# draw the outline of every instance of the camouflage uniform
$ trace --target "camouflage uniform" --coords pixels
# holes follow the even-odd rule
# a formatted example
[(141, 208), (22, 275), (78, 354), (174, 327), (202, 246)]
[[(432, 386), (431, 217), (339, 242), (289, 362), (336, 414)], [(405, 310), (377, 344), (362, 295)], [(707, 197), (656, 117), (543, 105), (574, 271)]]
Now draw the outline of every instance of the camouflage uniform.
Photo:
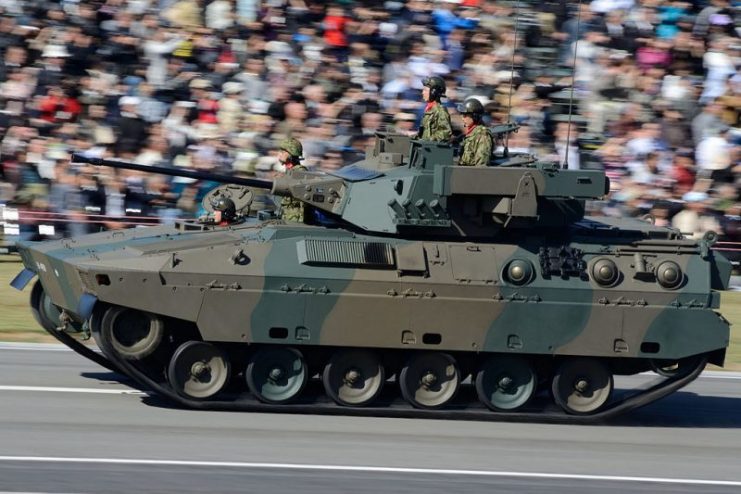
[(423, 140), (449, 142), (452, 136), (451, 118), (446, 108), (438, 102), (433, 102), (425, 112), (423, 116), (419, 138)]
[[(281, 200), (281, 219), (287, 222), (295, 222), (302, 223), (304, 219), (304, 208), (302, 202), (292, 197), (283, 197)], [(307, 168), (302, 165), (294, 165), (289, 172), (294, 170), (307, 171)]]
[(488, 166), (491, 158), (493, 143), (493, 138), (491, 134), (484, 125), (475, 125), (464, 137), (459, 165), (464, 166)]
[[(307, 171), (307, 168), (299, 164), (299, 160), (303, 159), (302, 155), (303, 151), (303, 147), (298, 139), (289, 137), (278, 142), (278, 149), (288, 153), (289, 157), (287, 161), (283, 163), (286, 167), (289, 174), (294, 170)], [(304, 207), (302, 202), (292, 197), (285, 197), (281, 198), (280, 218), (288, 222), (303, 222), (304, 218)]]

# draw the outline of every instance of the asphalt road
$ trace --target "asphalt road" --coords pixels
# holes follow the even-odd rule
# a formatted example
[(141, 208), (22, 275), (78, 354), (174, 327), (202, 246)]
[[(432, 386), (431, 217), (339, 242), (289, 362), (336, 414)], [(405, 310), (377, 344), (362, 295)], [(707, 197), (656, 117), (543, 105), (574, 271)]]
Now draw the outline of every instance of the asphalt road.
[(280, 493), (383, 492), (421, 493), (480, 492), (577, 493), (601, 492), (741, 493), (741, 374), (707, 373), (689, 387), (657, 403), (634, 412), (610, 424), (595, 426), (236, 413), (180, 410), (127, 386), (120, 377), (58, 347), (0, 345), (0, 492), (89, 493), (155, 492), (162, 493), (232, 492)]

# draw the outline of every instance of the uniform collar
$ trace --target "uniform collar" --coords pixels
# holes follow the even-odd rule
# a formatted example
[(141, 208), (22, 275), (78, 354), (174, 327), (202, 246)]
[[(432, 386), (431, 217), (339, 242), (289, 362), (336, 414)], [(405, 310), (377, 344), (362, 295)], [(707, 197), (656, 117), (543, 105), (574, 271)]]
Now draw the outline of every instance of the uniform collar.
[(467, 136), (480, 124), (474, 123), (466, 129), (464, 135)]

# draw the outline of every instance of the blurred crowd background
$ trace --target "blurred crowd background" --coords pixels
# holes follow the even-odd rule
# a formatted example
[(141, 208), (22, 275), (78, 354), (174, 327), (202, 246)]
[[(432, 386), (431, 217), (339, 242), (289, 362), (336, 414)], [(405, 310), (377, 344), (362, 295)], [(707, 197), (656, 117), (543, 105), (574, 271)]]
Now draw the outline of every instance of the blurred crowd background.
[(727, 241), (740, 241), (741, 75), (741, 17), (738, 0), (594, 0), (574, 1), (411, 0), (322, 2), (314, 0), (0, 0), (0, 202), (20, 209), (27, 222), (54, 220), (66, 235), (197, 216), (202, 195), (216, 184), (71, 164), (70, 153), (265, 178), (281, 171), (273, 144), (287, 135), (302, 140), (307, 168), (330, 171), (360, 159), (378, 131), (415, 134), (425, 105), (421, 98), (422, 78), (436, 74), (447, 80), (447, 104), (457, 133), (462, 125), (454, 106), (476, 96), (486, 107), (488, 125), (514, 121), (522, 126), (507, 142), (510, 152), (530, 152), (545, 160), (568, 161), (569, 168), (605, 169), (613, 183), (608, 199), (590, 204), (591, 213), (618, 216), (652, 215), (659, 225), (672, 225), (695, 237), (714, 229)]

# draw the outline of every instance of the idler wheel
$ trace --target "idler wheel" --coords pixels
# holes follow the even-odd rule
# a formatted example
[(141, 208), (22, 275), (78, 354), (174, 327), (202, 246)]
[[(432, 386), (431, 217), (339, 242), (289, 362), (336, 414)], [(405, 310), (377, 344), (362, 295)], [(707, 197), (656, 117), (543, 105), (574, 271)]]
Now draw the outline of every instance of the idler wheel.
[(587, 415), (595, 413), (609, 401), (613, 388), (613, 376), (607, 366), (600, 360), (588, 358), (574, 358), (566, 360), (561, 364), (552, 381), (552, 390), (554, 401), (567, 413), (575, 415)]
[(482, 364), (476, 376), (475, 385), (480, 400), (490, 409), (496, 411), (514, 411), (526, 405), (537, 389), (537, 376), (531, 364), (527, 359), (517, 356), (502, 355), (504, 356), (492, 356)]
[(411, 356), (402, 370), (399, 377), (399, 381), (402, 395), (406, 401), (416, 408), (429, 409), (441, 408), (449, 402), (455, 395), (459, 387), (461, 379), (459, 369), (454, 358), (447, 353), (416, 353)]
[(152, 354), (157, 348), (162, 340), (164, 332), (164, 323), (160, 317), (151, 313), (123, 307), (112, 307), (105, 312), (100, 323), (100, 337), (109, 344), (122, 357), (129, 360), (140, 360)]
[(306, 363), (300, 351), (287, 347), (265, 347), (254, 353), (250, 359), (245, 372), (245, 376), (249, 389), (257, 399), (265, 403), (282, 404), (295, 400), (301, 393), (308, 380), (308, 372)]
[(322, 379), (327, 395), (340, 405), (360, 407), (367, 405), (374, 401), (381, 391), (385, 380), (384, 369), (374, 352), (363, 350), (340, 350), (334, 354), (324, 368)]
[(37, 280), (34, 285), (30, 297), (30, 303), (33, 316), (39, 325), (47, 331), (55, 331), (61, 324), (59, 318), (61, 314), (61, 310), (51, 302), (51, 299), (44, 290), (40, 280)]
[(703, 355), (697, 355), (677, 360), (679, 361), (671, 361), (656, 359), (651, 359), (650, 364), (653, 371), (659, 375), (668, 378), (683, 377), (691, 373), (700, 365), (706, 365), (703, 361), (706, 357)]
[(213, 397), (223, 389), (227, 382), (230, 372), (230, 365), (227, 357), (221, 349), (209, 343), (197, 341), (190, 341), (183, 344), (176, 350), (171, 359), (168, 368), (168, 377), (170, 385), (179, 394), (187, 398), (203, 400)]

